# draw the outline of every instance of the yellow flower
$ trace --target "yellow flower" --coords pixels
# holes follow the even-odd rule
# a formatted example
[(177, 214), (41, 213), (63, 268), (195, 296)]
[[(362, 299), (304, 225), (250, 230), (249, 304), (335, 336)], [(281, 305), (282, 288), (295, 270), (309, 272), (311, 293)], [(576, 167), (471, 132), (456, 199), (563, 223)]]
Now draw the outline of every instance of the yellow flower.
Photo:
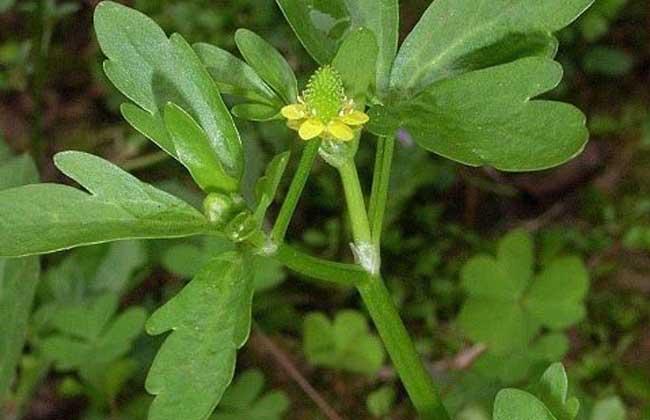
[(355, 138), (355, 130), (359, 129), (370, 120), (368, 115), (363, 112), (355, 110), (353, 101), (345, 96), (341, 78), (337, 71), (328, 65), (319, 69), (311, 78), (306, 89), (298, 99), (298, 103), (285, 106), (280, 113), (288, 120), (287, 124), (289, 128), (298, 131), (300, 137), (304, 140), (309, 140), (319, 137), (329, 140), (342, 141), (349, 141)]

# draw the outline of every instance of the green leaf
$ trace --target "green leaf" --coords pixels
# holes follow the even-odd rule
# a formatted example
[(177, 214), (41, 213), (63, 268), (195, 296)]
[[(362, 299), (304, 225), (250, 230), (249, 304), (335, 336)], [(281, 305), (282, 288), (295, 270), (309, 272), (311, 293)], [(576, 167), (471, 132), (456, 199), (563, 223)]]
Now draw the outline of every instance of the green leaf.
[(626, 409), (619, 397), (610, 397), (599, 401), (595, 404), (590, 417), (590, 420), (626, 420)]
[(504, 171), (528, 171), (545, 169), (559, 165), (573, 158), (583, 150), (588, 138), (584, 115), (572, 105), (551, 101), (530, 99), (554, 88), (562, 78), (562, 70), (559, 64), (551, 60), (532, 56), (507, 64), (473, 72), (432, 84), (411, 100), (395, 106), (373, 108), (368, 129), (378, 135), (394, 135), (398, 128), (405, 129), (421, 147), (447, 158), (471, 166), (489, 165)]
[(164, 110), (164, 122), (176, 151), (178, 160), (189, 170), (196, 183), (205, 191), (239, 191), (239, 180), (228, 175), (222, 166), (218, 158), (212, 151), (209, 140), (205, 132), (191, 116), (176, 104), (168, 103)]
[(568, 380), (565, 368), (561, 363), (555, 363), (544, 373), (537, 387), (536, 393), (558, 420), (574, 420), (578, 413), (579, 407), (579, 401), (575, 398), (568, 399)]
[(0, 162), (0, 190), (21, 186), (21, 185), (37, 183), (39, 181), (37, 168), (32, 158), (27, 155), (12, 157)]
[(230, 111), (237, 117), (245, 120), (261, 122), (270, 121), (280, 119), (280, 108), (275, 106), (270, 106), (265, 104), (255, 103), (251, 103), (247, 104), (239, 104), (234, 106)]
[(149, 420), (162, 420), (180, 418), (187, 420), (204, 420), (212, 413), (233, 378), (237, 351), (247, 340), (251, 322), (252, 280), (247, 259), (234, 253), (226, 253), (214, 259), (174, 298), (152, 315), (147, 324), (148, 333), (155, 335), (174, 330), (166, 339), (154, 361), (146, 382), (146, 389), (156, 396), (149, 413)]
[(375, 81), (374, 75), (377, 62), (377, 56), (378, 52), (376, 39), (372, 32), (366, 29), (359, 29), (352, 32), (346, 37), (338, 51), (332, 63), (333, 67), (341, 74), (348, 96), (363, 104), (365, 101), (368, 89)]
[(395, 389), (391, 386), (386, 385), (370, 393), (367, 398), (366, 403), (368, 410), (374, 417), (381, 417), (389, 415), (395, 401), (396, 396)]
[(258, 204), (255, 214), (258, 219), (261, 223), (266, 211), (273, 201), (276, 195), (289, 160), (290, 152), (285, 152), (275, 156), (268, 165), (264, 175), (256, 183), (255, 191)]
[(103, 257), (89, 283), (89, 287), (95, 292), (103, 293), (110, 292), (120, 295), (133, 286), (132, 281), (134, 273), (147, 263), (147, 256), (144, 244), (139, 241), (121, 241), (109, 245)]
[(556, 363), (546, 370), (539, 383), (535, 395), (527, 392), (515, 389), (507, 389), (499, 392), (495, 401), (494, 412), (494, 420), (574, 420), (577, 416), (580, 403), (575, 397), (567, 399), (568, 387), (568, 381), (565, 369), (560, 363)]
[(262, 38), (250, 30), (244, 29), (238, 29), (235, 35), (235, 41), (242, 55), (246, 61), (269, 86), (283, 99), (286, 104), (297, 103), (298, 90), (297, 81), (294, 73), (290, 66), (281, 54), (275, 48)]
[(561, 359), (565, 356), (569, 349), (569, 342), (564, 334), (556, 333), (551, 333), (542, 336), (530, 342), (524, 350), (519, 349), (503, 354), (496, 354), (490, 351), (487, 352), (476, 361), (474, 365), (474, 370), (484, 377), (491, 379), (497, 379), (504, 383), (517, 383), (527, 379), (532, 371), (539, 367), (543, 368), (553, 362)]
[(379, 49), (376, 83), (381, 96), (387, 89), (391, 69), (397, 49), (398, 39), (399, 9), (397, 0), (307, 0), (303, 1), (283, 0), (276, 0), (288, 21), (306, 49), (318, 63), (322, 65), (331, 63), (340, 47), (343, 40), (350, 32), (362, 28), (366, 28), (372, 31), (376, 38)]
[(0, 317), (3, 321), (0, 330), (0, 384), (0, 406), (1, 408), (15, 376), (16, 368), (23, 350), (34, 297), (39, 278), (40, 270), (38, 258), (31, 257), (19, 259), (0, 259)]
[(438, 0), (431, 4), (419, 22), (404, 42), (395, 60), (390, 83), (391, 92), (410, 97), (422, 91), (434, 82), (476, 69), (504, 63), (531, 54), (554, 55), (555, 48), (549, 34), (567, 26), (588, 8), (595, 0), (541, 0), (533, 2), (525, 0)]
[(278, 107), (282, 105), (282, 100), (278, 96), (258, 75), (253, 68), (229, 52), (212, 45), (204, 43), (200, 43), (193, 46), (198, 55), (219, 87), (220, 92), (244, 98), (256, 102), (261, 102), (269, 105)]
[(303, 340), (304, 350), (307, 360), (314, 365), (346, 370), (352, 372), (374, 375), (382, 366), (385, 356), (384, 350), (379, 338), (369, 332), (366, 318), (357, 311), (340, 311), (332, 324), (323, 313), (311, 313), (305, 318), (303, 330)]
[(497, 257), (482, 255), (474, 257), (465, 264), (461, 272), (463, 286), (469, 295), (458, 318), (458, 323), (469, 338), (477, 342), (485, 343), (494, 355), (504, 356), (516, 351), (523, 352), (543, 326), (553, 330), (561, 330), (579, 321), (584, 314), (584, 300), (588, 286), (588, 274), (581, 260), (575, 257), (561, 258), (552, 261), (536, 278), (533, 274), (534, 263), (532, 238), (526, 231), (515, 230), (499, 241)]
[[(555, 330), (566, 328), (582, 320), (587, 312), (583, 302), (588, 290), (589, 282), (589, 275), (582, 261), (576, 257), (567, 257), (554, 260), (533, 283), (528, 293), (527, 306), (528, 311), (543, 325)], [(571, 279), (568, 285), (567, 279)]]
[(118, 308), (119, 298), (117, 294), (106, 294), (97, 298), (76, 305), (60, 306), (52, 316), (50, 323), (57, 333), (44, 338), (40, 343), (41, 349), (46, 356), (55, 362), (58, 370), (84, 369), (111, 363), (119, 359), (129, 352), (133, 342), (142, 332), (146, 316), (145, 310), (136, 306), (128, 309), (118, 316), (114, 316)]
[(527, 392), (514, 389), (507, 389), (500, 392), (496, 397), (493, 416), (494, 420), (557, 420), (541, 401)]
[(97, 6), (95, 13), (95, 27), (100, 46), (109, 59), (104, 64), (105, 73), (116, 87), (140, 108), (131, 105), (123, 108), (125, 118), (137, 129), (155, 142), (172, 156), (177, 157), (174, 145), (166, 132), (163, 119), (163, 109), (168, 102), (173, 102), (187, 111), (200, 125), (209, 140), (207, 145), (231, 177), (239, 179), (243, 172), (243, 154), (241, 141), (233, 121), (224, 104), (216, 85), (194, 51), (180, 35), (176, 34), (168, 38), (155, 22), (140, 12), (110, 1), (104, 1)]
[(225, 393), (217, 411), (211, 418), (211, 420), (238, 420), (242, 419), (271, 420), (279, 420), (283, 419), (289, 407), (289, 400), (285, 393), (281, 391), (273, 391), (263, 394), (264, 384), (265, 380), (263, 374), (257, 370), (248, 370), (238, 376), (236, 380), (228, 389)]
[(208, 232), (210, 228), (206, 219), (196, 210), (182, 201), (149, 185), (142, 182), (103, 159), (82, 152), (64, 152), (55, 156), (55, 163), (60, 170), (86, 188), (91, 194), (67, 186), (55, 184), (36, 184), (11, 189), (0, 192), (0, 236), (7, 239), (0, 242), (0, 256), (21, 256), (52, 252), (79, 246), (119, 240), (141, 238), (164, 238), (190, 236)]

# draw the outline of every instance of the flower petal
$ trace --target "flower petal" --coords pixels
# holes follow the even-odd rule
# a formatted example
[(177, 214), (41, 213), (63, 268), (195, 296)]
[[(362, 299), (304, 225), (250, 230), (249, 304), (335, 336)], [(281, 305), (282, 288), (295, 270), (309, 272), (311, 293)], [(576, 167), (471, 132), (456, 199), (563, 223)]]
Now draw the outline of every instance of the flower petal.
[(352, 111), (352, 112), (341, 117), (340, 117), (342, 122), (348, 125), (357, 126), (365, 124), (369, 121), (369, 116), (363, 112), (359, 111)]
[(347, 125), (343, 123), (340, 119), (335, 119), (330, 122), (327, 127), (327, 132), (332, 136), (338, 140), (343, 141), (351, 141), (354, 137), (354, 133), (352, 129)]
[(299, 120), (305, 118), (306, 114), (306, 106), (301, 104), (292, 104), (286, 106), (282, 108), (281, 113), (283, 116), (289, 120)]
[(324, 124), (320, 119), (316, 118), (310, 118), (305, 121), (300, 127), (299, 132), (300, 137), (304, 140), (309, 140), (319, 136), (324, 132), (326, 128)]

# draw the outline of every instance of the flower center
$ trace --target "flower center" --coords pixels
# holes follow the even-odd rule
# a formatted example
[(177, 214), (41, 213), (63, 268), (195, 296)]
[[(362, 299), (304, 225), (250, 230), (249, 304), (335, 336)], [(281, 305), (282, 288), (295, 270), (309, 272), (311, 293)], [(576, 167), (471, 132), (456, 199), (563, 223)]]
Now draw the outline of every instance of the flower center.
[(303, 94), (305, 103), (309, 108), (312, 114), (326, 124), (339, 115), (339, 113), (345, 102), (346, 98), (342, 79), (339, 73), (333, 67), (326, 65), (317, 70), (311, 77)]

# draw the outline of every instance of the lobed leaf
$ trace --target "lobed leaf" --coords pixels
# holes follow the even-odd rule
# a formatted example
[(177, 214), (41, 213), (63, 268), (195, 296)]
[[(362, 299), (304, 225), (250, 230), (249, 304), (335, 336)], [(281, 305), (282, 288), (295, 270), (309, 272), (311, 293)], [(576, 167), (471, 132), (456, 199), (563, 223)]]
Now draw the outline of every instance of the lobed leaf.
[(233, 378), (237, 351), (247, 340), (250, 328), (253, 286), (248, 259), (233, 252), (216, 257), (175, 297), (153, 314), (147, 323), (148, 333), (155, 335), (173, 331), (166, 339), (154, 361), (146, 381), (146, 389), (156, 396), (149, 413), (149, 420), (163, 420), (181, 418), (185, 420), (204, 420), (209, 417)]
[(139, 180), (103, 159), (81, 152), (64, 152), (55, 155), (55, 164), (63, 172), (88, 190), (89, 194), (68, 186), (56, 184), (36, 184), (0, 191), (0, 236), (3, 240), (0, 244), (0, 256), (21, 256), (52, 252), (75, 247), (119, 240), (141, 238), (166, 238), (190, 236), (209, 232), (210, 226), (204, 216), (188, 204)]
[(122, 108), (125, 118), (138, 130), (174, 157), (178, 158), (175, 146), (166, 131), (162, 112), (168, 102), (173, 102), (187, 111), (200, 125), (205, 132), (205, 147), (220, 162), (230, 177), (240, 179), (243, 172), (243, 152), (240, 138), (231, 116), (225, 106), (216, 85), (194, 51), (180, 35), (175, 34), (168, 38), (159, 26), (152, 20), (138, 11), (110, 1), (104, 1), (97, 6), (95, 13), (95, 27), (99, 43), (108, 60), (104, 64), (104, 69), (108, 77), (121, 92), (138, 106), (129, 105)]
[(395, 60), (391, 76), (390, 87), (392, 93), (410, 97), (421, 92), (434, 82), (470, 71), (506, 63), (522, 57), (537, 55), (552, 57), (557, 49), (557, 43), (550, 34), (567, 26), (588, 8), (595, 0), (538, 0), (533, 2), (525, 0), (438, 0), (432, 3), (404, 42)]
[(119, 302), (119, 295), (109, 293), (75, 305), (59, 306), (52, 315), (50, 325), (55, 329), (56, 333), (42, 339), (39, 345), (44, 354), (56, 364), (57, 369), (62, 370), (81, 369), (83, 370), (115, 362), (125, 355), (131, 348), (133, 342), (142, 331), (146, 317), (144, 309), (137, 307), (132, 307), (115, 317)]
[(504, 171), (528, 171), (545, 169), (559, 165), (573, 158), (583, 150), (588, 138), (584, 115), (576, 108), (568, 104), (544, 100), (529, 100), (557, 86), (562, 76), (562, 70), (559, 64), (546, 58), (532, 57), (518, 60), (511, 63), (469, 73), (453, 78), (433, 83), (411, 100), (394, 106), (372, 108), (369, 130), (379, 135), (393, 136), (399, 128), (406, 130), (421, 147), (447, 158), (471, 166), (489, 165)]
[(374, 33), (379, 50), (376, 74), (376, 86), (381, 96), (387, 89), (392, 65), (397, 50), (399, 19), (399, 8), (397, 0), (308, 0), (304, 1), (282, 0), (276, 0), (294, 31), (306, 49), (318, 63), (322, 65), (331, 63), (345, 38), (349, 33), (360, 28), (366, 28)]

